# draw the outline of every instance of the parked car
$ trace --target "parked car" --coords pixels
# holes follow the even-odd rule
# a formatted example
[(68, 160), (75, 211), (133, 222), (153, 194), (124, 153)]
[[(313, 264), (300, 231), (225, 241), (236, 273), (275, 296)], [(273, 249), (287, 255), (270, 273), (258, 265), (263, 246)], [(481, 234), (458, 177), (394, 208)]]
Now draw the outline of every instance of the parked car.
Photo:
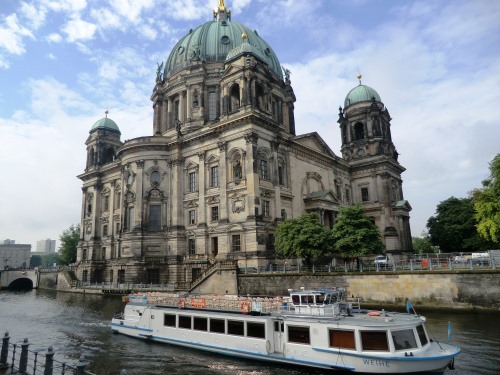
[(374, 261), (373, 261), (375, 265), (379, 264), (379, 267), (387, 267), (392, 266), (392, 262), (393, 263), (387, 255), (380, 255), (375, 257)]
[(461, 255), (459, 256), (455, 256), (453, 260), (454, 263), (467, 263), (470, 258), (471, 257), (468, 257)]
[(490, 260), (489, 256), (483, 256), (479, 257), (476, 257), (472, 258), (472, 264), (475, 265), (489, 265)]

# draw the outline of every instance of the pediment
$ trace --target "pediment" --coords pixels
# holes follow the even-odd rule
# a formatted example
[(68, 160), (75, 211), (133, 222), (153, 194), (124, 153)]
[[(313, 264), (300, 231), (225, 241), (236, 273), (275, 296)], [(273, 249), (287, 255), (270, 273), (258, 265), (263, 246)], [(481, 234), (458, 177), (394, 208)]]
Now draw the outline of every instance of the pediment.
[(325, 154), (331, 157), (335, 157), (335, 154), (317, 132), (308, 133), (303, 135), (296, 136), (293, 140), (294, 142), (322, 154)]
[(325, 202), (338, 203), (338, 199), (337, 198), (332, 190), (322, 190), (320, 191), (313, 192), (308, 195), (308, 196), (304, 198), (304, 201), (321, 201)]

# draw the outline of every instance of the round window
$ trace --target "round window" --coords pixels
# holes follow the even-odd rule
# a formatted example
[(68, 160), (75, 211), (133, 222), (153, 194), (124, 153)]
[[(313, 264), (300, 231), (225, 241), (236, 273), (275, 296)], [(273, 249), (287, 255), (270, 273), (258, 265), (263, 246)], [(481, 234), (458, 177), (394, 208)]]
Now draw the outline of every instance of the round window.
[(227, 36), (222, 36), (221, 39), (221, 43), (225, 44), (229, 44), (230, 40), (231, 39)]
[(181, 55), (184, 51), (185, 50), (183, 46), (180, 46), (178, 49), (178, 54)]

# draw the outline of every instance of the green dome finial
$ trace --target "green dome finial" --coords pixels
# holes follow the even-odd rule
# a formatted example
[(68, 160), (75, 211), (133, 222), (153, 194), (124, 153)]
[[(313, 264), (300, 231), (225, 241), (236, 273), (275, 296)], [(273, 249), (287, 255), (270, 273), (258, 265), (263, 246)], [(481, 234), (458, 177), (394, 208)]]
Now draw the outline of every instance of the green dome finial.
[(357, 77), (359, 81), (359, 85), (349, 91), (345, 99), (344, 104), (344, 108), (345, 108), (356, 103), (362, 102), (366, 102), (374, 100), (382, 103), (380, 96), (377, 91), (370, 87), (361, 83), (362, 74), (358, 72)]
[(118, 134), (122, 134), (121, 133), (118, 126), (117, 125), (112, 119), (108, 118), (108, 113), (110, 112), (106, 109), (104, 113), (105, 113), (105, 117), (99, 120), (94, 124), (89, 133), (92, 133), (98, 130), (107, 130)]

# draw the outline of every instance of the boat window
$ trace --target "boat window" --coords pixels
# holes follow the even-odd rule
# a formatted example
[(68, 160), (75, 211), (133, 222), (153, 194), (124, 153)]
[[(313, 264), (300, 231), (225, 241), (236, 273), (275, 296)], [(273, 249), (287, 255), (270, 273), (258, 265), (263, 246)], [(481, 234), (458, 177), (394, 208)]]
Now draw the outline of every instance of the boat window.
[(423, 325), (418, 325), (417, 327), (417, 331), (422, 347), (426, 345), (428, 343), (428, 339), (424, 329)]
[(192, 328), (191, 324), (192, 318), (191, 320), (191, 316), (179, 315), (179, 322), (178, 324), (179, 328), (183, 328), (190, 329)]
[(310, 344), (310, 336), (309, 327), (299, 326), (288, 326), (288, 342), (306, 344)]
[(387, 331), (360, 331), (361, 335), (362, 349), (364, 351), (389, 351), (387, 336)]
[(207, 318), (203, 317), (194, 317), (194, 329), (197, 330), (203, 331), (207, 331), (208, 326), (207, 322)]
[(261, 338), (265, 338), (265, 324), (263, 323), (251, 322), (247, 322), (247, 335), (248, 337)]
[(409, 329), (405, 330), (397, 331), (392, 331), (392, 336), (395, 348), (395, 350), (413, 349), (418, 348), (415, 337), (413, 329)]
[(238, 321), (228, 320), (228, 334), (235, 335), (243, 336), (244, 334), (244, 322), (242, 321)]
[(330, 347), (346, 349), (356, 349), (354, 331), (348, 330), (340, 330), (334, 329), (329, 331)]
[(325, 299), (325, 295), (323, 294), (318, 294), (320, 295), (316, 295), (316, 304), (324, 304)]
[(225, 321), (222, 319), (212, 319), (211, 317), (210, 322), (210, 332), (219, 333), (225, 333)]
[(301, 304), (305, 305), (309, 304), (313, 304), (314, 302), (314, 296), (312, 295), (302, 295), (301, 298)]
[(284, 332), (284, 323), (279, 321), (275, 321), (274, 324), (274, 331), (279, 332), (279, 331)]
[(298, 295), (292, 295), (292, 301), (294, 305), (299, 305), (300, 303), (300, 296)]
[(164, 314), (164, 326), (168, 326), (175, 327), (176, 325), (176, 315), (174, 314)]

